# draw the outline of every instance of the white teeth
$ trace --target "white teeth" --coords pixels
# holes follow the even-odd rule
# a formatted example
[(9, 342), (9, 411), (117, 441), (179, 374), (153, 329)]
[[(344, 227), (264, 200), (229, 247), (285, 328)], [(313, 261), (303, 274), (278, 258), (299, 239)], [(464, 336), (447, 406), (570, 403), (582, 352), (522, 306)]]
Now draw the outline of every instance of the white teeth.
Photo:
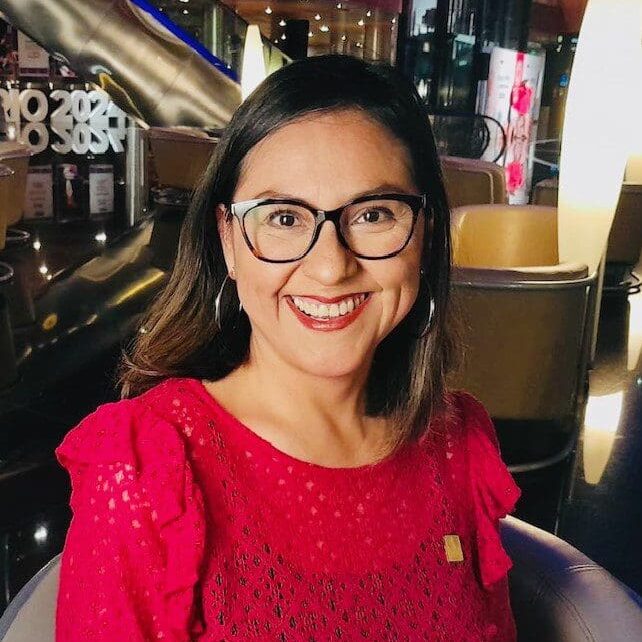
[(348, 297), (338, 303), (326, 304), (320, 304), (314, 303), (308, 299), (304, 299), (297, 297), (292, 297), (292, 300), (296, 307), (307, 315), (319, 319), (324, 319), (340, 317), (350, 313), (362, 304), (366, 299), (366, 295), (363, 294), (352, 297)]

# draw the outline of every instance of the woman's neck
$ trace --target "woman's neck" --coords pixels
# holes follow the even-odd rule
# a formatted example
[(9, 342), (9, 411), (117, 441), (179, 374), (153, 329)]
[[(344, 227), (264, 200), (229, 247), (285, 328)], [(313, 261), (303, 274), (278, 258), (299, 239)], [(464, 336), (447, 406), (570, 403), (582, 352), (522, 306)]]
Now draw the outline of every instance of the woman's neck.
[(327, 466), (356, 466), (374, 462), (385, 456), (390, 427), (385, 419), (365, 416), (367, 369), (339, 377), (321, 377), (305, 372), (268, 354), (252, 351), (248, 362), (220, 381), (206, 384), (211, 393), (230, 412), (255, 432), (281, 450), (300, 459)]

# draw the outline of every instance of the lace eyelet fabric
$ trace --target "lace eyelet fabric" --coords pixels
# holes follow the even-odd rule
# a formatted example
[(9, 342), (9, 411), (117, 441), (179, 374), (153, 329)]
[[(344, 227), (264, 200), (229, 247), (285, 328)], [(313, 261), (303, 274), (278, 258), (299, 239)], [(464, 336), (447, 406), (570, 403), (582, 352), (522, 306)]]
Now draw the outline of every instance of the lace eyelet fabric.
[(195, 641), (274, 640), (279, 642), (374, 641), (515, 642), (515, 629), (508, 598), (507, 572), (511, 564), (499, 541), (498, 520), (511, 511), (520, 493), (501, 460), (490, 419), (478, 401), (464, 393), (451, 393), (449, 418), (436, 419), (419, 442), (407, 444), (383, 461), (356, 468), (330, 468), (299, 460), (277, 449), (227, 412), (197, 379), (170, 378), (138, 397), (101, 406), (69, 432), (55, 454), (71, 476), (73, 517), (63, 553), (56, 623), (56, 642), (97, 641)]

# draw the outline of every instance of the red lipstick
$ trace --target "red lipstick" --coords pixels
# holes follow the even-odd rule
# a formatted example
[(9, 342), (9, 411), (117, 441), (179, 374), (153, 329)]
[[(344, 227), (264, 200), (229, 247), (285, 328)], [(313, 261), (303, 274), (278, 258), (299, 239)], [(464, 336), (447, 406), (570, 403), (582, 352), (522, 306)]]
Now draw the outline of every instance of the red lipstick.
[[(306, 327), (313, 330), (322, 331), (335, 331), (343, 329), (351, 324), (359, 317), (363, 310), (369, 303), (371, 298), (368, 294), (364, 302), (351, 312), (342, 316), (320, 320), (309, 316), (297, 308), (297, 307), (289, 296), (284, 298), (298, 320)], [(327, 299), (322, 297), (310, 296), (306, 296), (306, 298), (315, 299), (323, 303), (331, 303), (343, 300), (347, 297), (336, 297), (332, 299)]]

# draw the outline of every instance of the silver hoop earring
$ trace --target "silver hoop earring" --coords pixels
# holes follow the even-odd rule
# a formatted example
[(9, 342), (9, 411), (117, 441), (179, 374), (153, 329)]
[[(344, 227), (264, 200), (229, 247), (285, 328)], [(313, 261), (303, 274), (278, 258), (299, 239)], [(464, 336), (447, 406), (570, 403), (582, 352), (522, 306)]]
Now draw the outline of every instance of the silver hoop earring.
[(434, 300), (429, 293), (429, 311), (428, 320), (425, 328), (421, 335), (422, 338), (426, 336), (430, 332), (433, 322), (435, 310), (435, 305)]
[[(219, 329), (219, 331), (222, 330), (221, 311), (221, 301), (224, 289), (227, 282), (232, 280), (227, 273), (223, 281), (215, 299), (214, 306), (215, 304), (215, 322)], [(239, 313), (243, 310), (241, 302), (239, 300)]]
[(432, 327), (434, 319), (435, 311), (435, 302), (432, 296), (430, 286), (426, 277), (425, 272), (422, 267), (420, 270), (420, 278), (424, 280), (425, 286), (428, 294), (429, 306), (428, 320), (419, 336), (423, 338), (429, 333)]

